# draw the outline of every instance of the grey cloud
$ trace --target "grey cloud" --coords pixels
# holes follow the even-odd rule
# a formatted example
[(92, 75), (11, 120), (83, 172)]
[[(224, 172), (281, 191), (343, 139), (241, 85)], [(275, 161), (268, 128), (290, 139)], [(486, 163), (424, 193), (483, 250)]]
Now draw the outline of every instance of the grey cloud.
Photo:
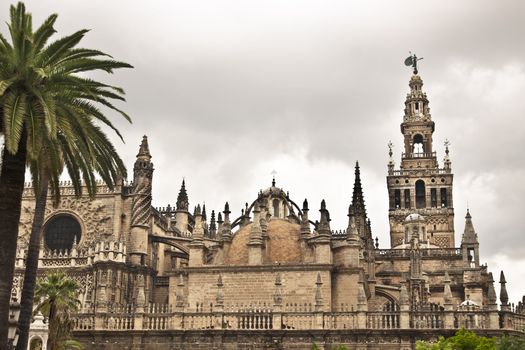
[(369, 214), (383, 246), (388, 244), (387, 196), (385, 182), (388, 139), (395, 143), (395, 160), (399, 161), (402, 137), (399, 130), (410, 71), (401, 63), (411, 49), (423, 58), (420, 69), (436, 126), (434, 145), (441, 159), (443, 155), (443, 139), (450, 138), (455, 177), (456, 241), (460, 241), (467, 199), (480, 237), (482, 254), (492, 260), (499, 252), (514, 258), (522, 258), (518, 248), (523, 242), (523, 226), (520, 221), (520, 205), (525, 192), (522, 182), (525, 166), (521, 152), (525, 148), (524, 127), (520, 99), (525, 88), (525, 48), (523, 42), (525, 3), (521, 1), (490, 2), (468, 1), (415, 2), (411, 1), (372, 1), (364, 3), (341, 1), (236, 1), (172, 2), (107, 1), (25, 1), (38, 22), (51, 12), (59, 12), (59, 33), (65, 34), (84, 27), (92, 28), (84, 43), (85, 47), (97, 47), (133, 64), (137, 68), (103, 78), (126, 89), (128, 100), (124, 107), (134, 118), (132, 126), (119, 119), (116, 123), (126, 137), (126, 144), (115, 142), (131, 169), (142, 133), (149, 135), (155, 164), (154, 200), (159, 206), (174, 202), (182, 177), (186, 176), (191, 204), (205, 201), (210, 209), (218, 209), (229, 199), (235, 214), (262, 188), (269, 185), (273, 168), (277, 167), (279, 184), (288, 188), (299, 201), (308, 196), (314, 209), (322, 198), (326, 198), (336, 228), (344, 228), (346, 208), (351, 197), (354, 161), (360, 159)]

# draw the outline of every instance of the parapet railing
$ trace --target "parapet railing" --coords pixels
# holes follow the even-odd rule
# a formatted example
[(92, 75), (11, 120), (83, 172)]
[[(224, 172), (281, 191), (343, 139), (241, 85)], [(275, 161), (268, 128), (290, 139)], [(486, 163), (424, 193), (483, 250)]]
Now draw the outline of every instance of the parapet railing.
[(402, 158), (408, 159), (419, 158), (431, 158), (436, 157), (436, 152), (426, 152), (408, 153), (404, 153), (404, 151), (402, 154)]
[(389, 170), (388, 175), (391, 176), (403, 176), (410, 175), (415, 173), (419, 173), (423, 172), (424, 174), (431, 175), (444, 175), (449, 174), (451, 173), (451, 169), (446, 168), (436, 169), (428, 169), (417, 168), (413, 169), (407, 169), (393, 170)]
[(141, 308), (132, 307), (106, 308), (102, 311), (79, 313), (72, 316), (73, 329), (78, 332), (97, 330), (123, 331), (130, 330), (201, 330), (214, 329), (237, 330), (268, 330), (363, 329), (502, 329), (524, 331), (525, 325), (525, 315), (507, 311), (503, 312), (482, 310), (462, 310), (446, 311), (440, 310), (418, 311), (352, 311), (334, 312), (312, 311), (283, 311), (280, 307), (272, 309), (268, 308), (249, 310), (225, 311), (220, 308), (213, 311), (199, 312), (186, 312), (173, 308), (168, 305), (151, 304)]
[[(460, 248), (430, 248), (426, 249), (420, 249), (421, 257), (437, 258), (452, 257), (462, 257), (462, 252)], [(406, 258), (410, 258), (410, 249), (375, 249), (375, 255), (376, 259)]]

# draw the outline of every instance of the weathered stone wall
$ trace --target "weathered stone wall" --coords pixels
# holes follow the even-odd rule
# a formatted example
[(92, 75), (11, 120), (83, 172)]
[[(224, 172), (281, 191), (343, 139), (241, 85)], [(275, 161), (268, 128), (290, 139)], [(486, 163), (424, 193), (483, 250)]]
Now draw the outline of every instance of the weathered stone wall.
[[(74, 337), (84, 344), (86, 350), (155, 350), (159, 349), (174, 350), (197, 350), (201, 349), (234, 350), (284, 349), (310, 350), (314, 342), (321, 349), (331, 350), (334, 345), (344, 345), (350, 350), (406, 350), (415, 349), (416, 340), (436, 340), (438, 336), (452, 336), (457, 330), (442, 330), (438, 332), (434, 330), (356, 330), (322, 331), (317, 330), (303, 331), (240, 331), (204, 330), (199, 331), (105, 331), (77, 332)], [(477, 334), (484, 336), (502, 336), (504, 332), (495, 330), (484, 331), (478, 329)], [(506, 335), (518, 332), (505, 331)]]
[[(84, 187), (82, 197), (77, 199), (74, 195), (73, 187), (69, 186), (65, 186), (61, 188), (62, 195), (57, 207), (54, 207), (51, 199), (48, 199), (46, 206), (44, 225), (51, 218), (56, 215), (63, 214), (68, 214), (74, 217), (80, 224), (81, 228), (80, 247), (86, 247), (93, 244), (98, 241), (107, 240), (119, 241), (125, 239), (129, 231), (129, 224), (127, 219), (130, 215), (130, 199), (121, 195), (118, 188), (116, 192), (109, 192), (108, 188), (104, 185), (100, 185), (95, 199), (91, 200), (88, 195)], [(29, 235), (34, 214), (35, 200), (32, 187), (25, 187), (23, 194), (21, 215), (19, 227), (20, 237), (18, 241), (19, 247), (24, 247), (29, 240)]]
[(315, 304), (316, 283), (318, 272), (321, 276), (322, 284), (321, 291), (324, 302), (324, 310), (330, 310), (331, 298), (331, 279), (329, 270), (325, 265), (315, 266), (292, 266), (288, 269), (282, 265), (274, 268), (262, 266), (250, 268), (246, 267), (188, 269), (188, 286), (189, 294), (187, 298), (187, 304), (190, 310), (195, 310), (197, 303), (203, 303), (206, 311), (210, 304), (215, 304), (219, 272), (222, 277), (223, 286), (224, 306), (265, 304), (273, 307), (274, 299), (276, 274), (280, 273), (282, 302), (283, 307), (293, 305)]

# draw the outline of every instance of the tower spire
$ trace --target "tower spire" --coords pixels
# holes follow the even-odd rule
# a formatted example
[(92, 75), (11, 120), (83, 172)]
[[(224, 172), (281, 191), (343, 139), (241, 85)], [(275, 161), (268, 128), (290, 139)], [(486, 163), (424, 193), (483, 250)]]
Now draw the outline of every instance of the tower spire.
[(366, 216), (366, 210), (364, 201), (364, 197), (362, 187), (360, 176), (360, 169), (358, 161), (356, 161), (355, 170), (355, 177), (353, 189), (352, 206), (356, 215), (363, 214)]
[(146, 135), (144, 135), (139, 149), (139, 152), (136, 157), (141, 160), (144, 161), (150, 161), (151, 159), (152, 158), (149, 150), (148, 139)]
[(137, 157), (134, 165), (133, 194), (131, 213), (131, 239), (130, 256), (132, 264), (137, 265), (146, 263), (144, 258), (147, 254), (148, 236), (148, 229), (150, 225), (151, 213), (152, 191), (152, 178), (154, 170), (148, 145), (147, 136), (143, 136)]
[(467, 211), (465, 218), (465, 225), (464, 232), (462, 238), (462, 244), (469, 243), (477, 244), (478, 243), (478, 239), (477, 234), (475, 231), (472, 221), (472, 217), (468, 208)]
[(176, 205), (176, 209), (179, 211), (188, 211), (188, 207), (189, 205), (187, 192), (185, 186), (185, 178), (184, 180), (183, 178), (182, 183), (177, 199)]
[[(417, 57), (411, 54), (404, 63), (414, 69), (414, 75), (410, 76), (409, 85), (410, 89), (404, 102), (404, 112), (400, 130), (403, 136), (402, 152), (399, 169), (395, 169), (395, 165), (391, 157), (389, 160), (387, 182), (389, 198), (390, 240), (392, 248), (403, 244), (405, 235), (402, 218), (414, 212), (423, 216), (430, 216), (437, 222), (441, 222), (439, 230), (432, 221), (427, 222), (425, 229), (431, 236), (430, 243), (443, 248), (454, 248), (453, 177), (450, 160), (445, 154), (444, 168), (440, 168), (436, 153), (433, 148), (433, 139), (436, 125), (431, 116), (427, 95), (423, 90), (423, 81), (417, 73)], [(392, 143), (389, 143), (389, 156), (392, 152)]]

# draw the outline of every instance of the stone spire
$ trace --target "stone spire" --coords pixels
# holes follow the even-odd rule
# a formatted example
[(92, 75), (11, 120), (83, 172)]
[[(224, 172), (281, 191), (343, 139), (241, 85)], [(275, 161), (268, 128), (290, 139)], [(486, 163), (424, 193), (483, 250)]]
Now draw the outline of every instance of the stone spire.
[(487, 298), (488, 296), (488, 304), (491, 305), (497, 305), (497, 298), (494, 286), (494, 279), (492, 274), (490, 271), (489, 275), (488, 284), (488, 293)]
[(317, 228), (317, 231), (319, 235), (330, 235), (331, 231), (329, 221), (330, 223), (330, 217), (329, 212), (326, 208), (326, 204), (324, 198), (321, 203), (321, 209), (319, 210), (321, 214), (320, 221)]
[(202, 209), (202, 216), (203, 222), (207, 222), (207, 217), (206, 208), (205, 204), (203, 204)]
[[(209, 229), (209, 233), (211, 238), (213, 238), (215, 237), (217, 233), (217, 229), (215, 216), (215, 212), (216, 211), (212, 210), (211, 215)], [(220, 216), (220, 213), (219, 214)]]
[(262, 231), (260, 223), (261, 218), (260, 217), (260, 208), (258, 202), (255, 202), (255, 204), (253, 210), (254, 215), (252, 227), (251, 231), (250, 236), (249, 244), (262, 244)]
[(188, 211), (188, 208), (189, 204), (187, 192), (185, 186), (185, 180), (183, 179), (181, 187), (177, 198), (176, 209), (178, 211)]
[(500, 281), (499, 283), (501, 284), (500, 291), (500, 299), (502, 310), (504, 309), (508, 309), (509, 307), (508, 301), (509, 299), (506, 287), (506, 282), (505, 278), (504, 273), (502, 270), (500, 276)]
[(149, 150), (148, 140), (146, 135), (144, 135), (139, 150), (139, 152), (136, 157), (142, 161), (144, 161), (149, 162), (151, 159), (152, 158)]
[(472, 221), (472, 218), (468, 208), (467, 213), (465, 217), (465, 225), (464, 232), (462, 238), (462, 244), (468, 243), (473, 244), (478, 244), (478, 241), (477, 234), (475, 231)]
[(430, 110), (428, 106), (429, 102), (426, 93), (422, 91), (423, 81), (419, 75), (413, 75), (409, 82), (410, 91), (407, 95), (405, 103), (405, 110), (404, 121), (414, 121), (419, 120), (430, 121), (431, 119)]
[(144, 257), (147, 253), (148, 238), (147, 238), (151, 220), (152, 186), (152, 178), (154, 169), (151, 160), (147, 138), (145, 135), (140, 146), (134, 166), (133, 195), (131, 213), (131, 226), (130, 253), (131, 263), (135, 265), (143, 264), (145, 261)]
[(355, 169), (355, 177), (353, 190), (352, 203), (356, 215), (364, 215), (366, 218), (366, 211), (362, 187), (360, 176), (360, 169), (359, 164), (360, 163), (356, 162)]
[(450, 152), (449, 149), (450, 143), (448, 139), (446, 139), (444, 143), (445, 147), (444, 165), (444, 169), (446, 169), (449, 173), (451, 170), (451, 162), (449, 152)]
[(221, 235), (221, 239), (226, 240), (231, 240), (232, 233), (231, 230), (230, 213), (231, 213), (228, 202), (226, 202), (224, 208), (223, 215), (224, 213), (224, 220), (221, 226), (220, 235)]
[(248, 265), (261, 265), (263, 262), (263, 248), (262, 229), (260, 223), (261, 220), (260, 215), (260, 210), (258, 202), (256, 200), (253, 210), (254, 216), (250, 234), (249, 240), (247, 244), (249, 248), (248, 255)]
[(200, 203), (195, 207), (194, 211), (195, 225), (193, 232), (193, 240), (202, 240), (202, 239), (204, 235), (204, 230), (202, 218)]
[(301, 234), (302, 237), (306, 237), (310, 235), (310, 225), (308, 215), (308, 210), (309, 212), (308, 206), (308, 202), (306, 198), (303, 203), (301, 226), (300, 230)]
[(389, 150), (388, 155), (389, 153), (388, 171), (388, 175), (393, 175), (395, 166), (395, 162), (393, 158), (393, 152), (392, 150), (394, 146), (392, 142), (390, 140), (387, 145), (388, 145)]
[(355, 215), (355, 211), (354, 207), (350, 204), (348, 212), (349, 221), (347, 229), (347, 240), (352, 243), (357, 244), (359, 241), (359, 234), (356, 226)]

